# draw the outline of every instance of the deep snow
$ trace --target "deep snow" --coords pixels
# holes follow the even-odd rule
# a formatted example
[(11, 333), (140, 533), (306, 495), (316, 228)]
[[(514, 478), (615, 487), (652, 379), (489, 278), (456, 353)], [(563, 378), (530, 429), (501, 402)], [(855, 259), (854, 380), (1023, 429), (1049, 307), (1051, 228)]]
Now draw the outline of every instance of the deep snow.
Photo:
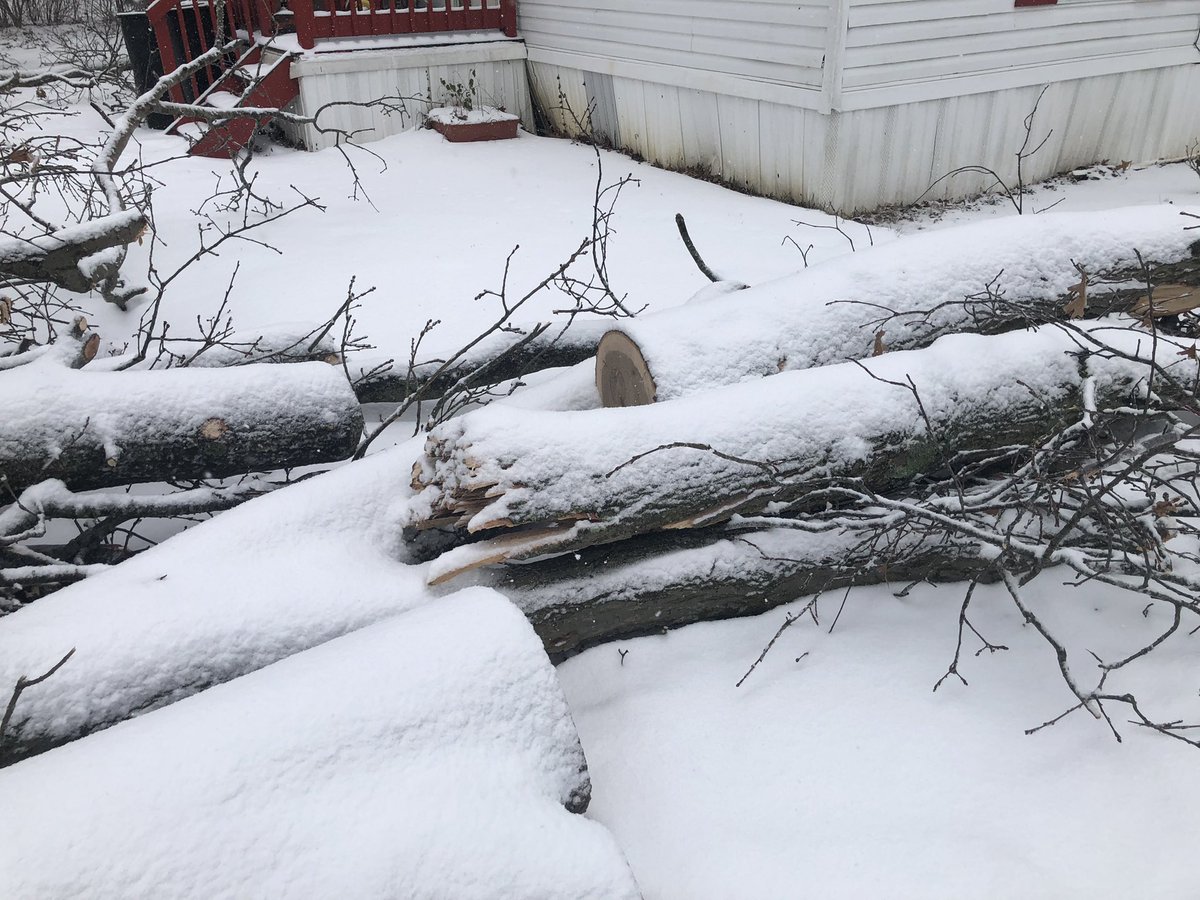
[[(1115, 719), (1125, 742), (1117, 743), (1103, 725), (1082, 712), (1030, 737), (1023, 733), (1073, 705), (1048, 648), (1022, 621), (1002, 589), (977, 589), (972, 618), (985, 636), (1011, 650), (971, 658), (979, 643), (970, 641), (962, 668), (969, 687), (950, 679), (935, 693), (930, 690), (952, 660), (962, 586), (919, 587), (903, 599), (884, 586), (853, 589), (833, 633), (828, 634), (844, 592), (820, 600), (821, 628), (804, 619), (791, 626), (740, 689), (735, 686), (785, 619), (806, 601), (752, 618), (693, 625), (673, 633), (596, 647), (558, 667), (589, 761), (595, 794), (590, 814), (611, 828), (627, 855), (647, 900), (728, 900), (732, 898), (867, 898), (1065, 898), (1187, 900), (1196, 896), (1195, 838), (1200, 831), (1200, 775), (1194, 749)], [(1030, 591), (1042, 611), (1054, 610), (1080, 650), (1149, 638), (1162, 621), (1146, 622), (1128, 600), (1100, 590), (1063, 588), (1061, 576), (1051, 571)], [(1151, 684), (1162, 714), (1197, 719), (1197, 651), (1195, 639), (1166, 647), (1139, 668), (1142, 689)]]
[(85, 898), (241, 900), (248, 897), (464, 900), (505, 897), (631, 900), (638, 895), (620, 851), (603, 828), (562, 808), (586, 800), (588, 787), (583, 754), (553, 669), (529, 623), (507, 600), (492, 591), (472, 589), (344, 637), (110, 730), (0, 771), (0, 797), (14, 827), (0, 843), (0, 880), (6, 900)]

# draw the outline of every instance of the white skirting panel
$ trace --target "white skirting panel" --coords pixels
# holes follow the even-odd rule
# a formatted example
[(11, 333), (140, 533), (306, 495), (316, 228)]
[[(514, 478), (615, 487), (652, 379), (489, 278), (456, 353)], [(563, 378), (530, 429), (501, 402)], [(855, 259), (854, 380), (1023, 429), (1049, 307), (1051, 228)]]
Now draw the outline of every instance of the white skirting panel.
[[(323, 54), (294, 62), (291, 73), (301, 86), (297, 112), (307, 116), (319, 113), (319, 125), (352, 134), (356, 143), (366, 143), (421, 125), (425, 112), (448, 101), (446, 85), (475, 85), (474, 103), (504, 109), (519, 116), (527, 131), (535, 128), (526, 71), (524, 46), (516, 41), (493, 44), (467, 44), (451, 47)], [(311, 126), (300, 126), (289, 135), (311, 151), (334, 146), (341, 138), (336, 133), (322, 132)], [(368, 103), (386, 97), (385, 104)]]
[[(990, 187), (995, 180), (987, 174), (959, 174), (928, 190), (935, 180), (961, 166), (987, 166), (1013, 187), (1017, 179), (1016, 154), (1025, 137), (1024, 122), (1044, 89), (1041, 85), (830, 114), (802, 108), (533, 62), (529, 67), (534, 98), (554, 126), (569, 133), (577, 130), (561, 109), (561, 98), (576, 112), (591, 107), (593, 131), (612, 144), (668, 168), (703, 172), (754, 192), (849, 214), (928, 197), (947, 198), (970, 196)], [(1033, 123), (1031, 148), (1049, 135), (1041, 149), (1023, 163), (1022, 176), (1027, 183), (1102, 160), (1141, 162), (1181, 156), (1200, 133), (1200, 65), (1183, 65), (1055, 82), (1046, 86)]]

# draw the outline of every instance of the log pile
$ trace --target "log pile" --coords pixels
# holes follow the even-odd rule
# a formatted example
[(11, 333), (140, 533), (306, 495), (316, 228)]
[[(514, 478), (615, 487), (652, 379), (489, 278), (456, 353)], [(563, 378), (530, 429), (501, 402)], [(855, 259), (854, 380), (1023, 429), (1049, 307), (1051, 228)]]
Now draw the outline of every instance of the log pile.
[(820, 502), (820, 489), (834, 480), (852, 478), (878, 493), (894, 490), (943, 464), (942, 447), (975, 452), (1038, 442), (1081, 416), (1085, 380), (1091, 385), (1098, 403), (1112, 403), (1135, 394), (1146, 373), (1119, 361), (1097, 357), (1081, 364), (1076, 336), (1053, 328), (993, 337), (954, 335), (927, 349), (780, 375), (654, 406), (570, 413), (486, 409), (434, 429), (412, 477), (421, 505), (414, 529), (450, 528), (471, 541), (441, 554), (430, 571), (435, 585), (477, 567), (579, 550), (655, 532), (701, 528), (766, 509), (801, 511), (806, 503)]
[[(770, 530), (775, 553), (757, 550), (765, 518), (800, 520), (837, 502), (841, 484), (880, 497), (907, 496), (962, 463), (1041, 444), (1102, 408), (1175, 402), (1148, 362), (1194, 374), (1195, 355), (1159, 331), (1167, 316), (1189, 316), (1200, 280), (1200, 245), (1171, 207), (1096, 220), (1064, 216), (1001, 223), (1013, 247), (988, 241), (981, 225), (900, 241), (785, 280), (626, 323), (603, 339), (596, 384), (610, 408), (568, 412), (486, 407), (433, 429), (411, 476), (415, 499), (407, 531), (411, 546), (431, 561), (427, 580), (436, 585), (471, 576), (505, 591), (527, 611), (556, 659), (598, 642), (711, 618), (750, 614), (810, 591), (873, 580), (976, 577), (991, 570), (974, 546), (913, 547), (886, 560), (860, 543), (833, 551), (803, 532)], [(798, 291), (807, 283), (814, 294), (781, 308), (782, 289)], [(939, 259), (924, 285), (919, 262)], [(1149, 352), (1152, 318), (1161, 346)], [(1069, 327), (1029, 327), (1058, 320)], [(1175, 320), (1179, 335), (1193, 324)], [(1122, 239), (1114, 222), (1134, 235)]]

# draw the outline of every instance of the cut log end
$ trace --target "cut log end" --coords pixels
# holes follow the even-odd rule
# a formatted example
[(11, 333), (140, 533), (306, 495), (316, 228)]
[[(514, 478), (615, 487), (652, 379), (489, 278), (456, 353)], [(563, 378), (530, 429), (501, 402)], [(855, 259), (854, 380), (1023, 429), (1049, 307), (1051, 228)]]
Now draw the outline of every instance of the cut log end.
[(654, 379), (637, 344), (621, 331), (610, 331), (604, 335), (598, 346), (596, 368), (596, 382), (602, 405), (607, 408), (647, 405), (655, 401), (657, 390)]
[(97, 355), (100, 343), (100, 338), (99, 334), (93, 333), (83, 342), (79, 357), (80, 361), (79, 366), (81, 367), (94, 359)]
[(230, 429), (226, 421), (218, 417), (211, 417), (202, 424), (198, 430), (199, 437), (207, 441), (218, 441), (228, 433)]

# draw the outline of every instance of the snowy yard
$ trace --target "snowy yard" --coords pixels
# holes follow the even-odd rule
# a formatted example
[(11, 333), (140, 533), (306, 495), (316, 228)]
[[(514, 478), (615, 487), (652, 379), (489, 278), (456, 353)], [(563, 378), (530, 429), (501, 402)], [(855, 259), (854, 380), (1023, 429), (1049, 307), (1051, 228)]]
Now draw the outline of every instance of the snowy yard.
[[(0, 841), (0, 897), (633, 897), (661, 900), (757, 898), (1189, 898), (1197, 896), (1200, 766), (1196, 748), (1135, 723), (1117, 706), (1110, 726), (1082, 711), (1028, 735), (1076, 704), (1049, 648), (998, 583), (980, 584), (971, 602), (971, 625), (1000, 650), (989, 652), (968, 631), (957, 672), (934, 689), (954, 657), (966, 584), (873, 584), (796, 599), (768, 612), (603, 643), (550, 667), (537, 636), (488, 573), (431, 588), (439, 569), (407, 544), (435, 488), (410, 480), (427, 447), (409, 414), (358, 460), (229, 510), (139, 555), (0, 618), (0, 701), (21, 676), (39, 675), (74, 648), (61, 670), (23, 695), (13, 723), (47, 751), (0, 770), (0, 802), (14, 834)], [(611, 219), (607, 276), (649, 336), (661, 311), (681, 307), (709, 285), (683, 247), (673, 219), (682, 214), (703, 257), (724, 278), (766, 290), (693, 301), (713, 313), (701, 334), (663, 317), (685, 370), (713, 334), (735, 347), (742, 328), (809, 281), (768, 283), (826, 263), (893, 244), (875, 297), (895, 285), (894, 305), (904, 303), (903, 261), (917, 235), (1015, 215), (1004, 201), (924, 209), (872, 226), (744, 194), (563, 140), (529, 136), (492, 144), (453, 144), (420, 129), (360, 149), (306, 153), (275, 146), (253, 161), (254, 192), (281, 202), (315, 201), (194, 264), (170, 287), (160, 315), (172, 339), (197, 337), (224, 302), (240, 334), (303, 333), (329, 318), (353, 289), (373, 289), (354, 310), (354, 331), (372, 346), (348, 358), (350, 374), (393, 359), (402, 370), (427, 321), (437, 320), (419, 355), (446, 357), (494, 319), (503, 273), (514, 296), (541, 282), (591, 233), (598, 162), (606, 184), (630, 174)], [(551, 470), (543, 457), (584, 437), (601, 472), (640, 449), (621, 442), (626, 424), (651, 442), (698, 440), (689, 430), (731, 423), (755, 449), (749, 387), (703, 384), (656, 433), (650, 405), (594, 422), (593, 364), (543, 373), (460, 428), (478, 448), (499, 447), (492, 486), (528, 457), (532, 474)], [(153, 173), (155, 239), (131, 246), (126, 272), (170, 271), (194, 251), (199, 224), (238, 222), (244, 211), (218, 211), (207, 198), (228, 179), (229, 163), (181, 156), (182, 138), (140, 129), (134, 150)], [(1155, 638), (1171, 619), (1100, 583), (1068, 588), (1076, 574), (1060, 566), (1028, 585), (1026, 602), (1070, 640), (1072, 659), (1123, 657)], [(1176, 163), (1040, 185), (1025, 204), (1083, 216), (1092, 236), (1141, 226), (1168, 205), (1197, 210), (1200, 178)], [(1167, 719), (1200, 721), (1200, 637), (1180, 632), (1121, 676)], [(102, 345), (92, 367), (111, 368), (136, 346), (144, 304), (124, 312), (92, 295), (79, 300)], [(865, 444), (871, 410), (831, 375), (825, 415), (805, 423)], [(102, 119), (84, 102), (41, 126), (86, 140), (105, 130)], [(517, 326), (563, 316), (572, 298), (547, 288), (519, 312)], [(783, 372), (768, 413), (804, 404), (802, 373)], [(4, 409), (31, 416), (44, 402), (34, 373)], [(1052, 372), (1012, 376), (1052, 394)], [(877, 371), (899, 373), (904, 353), (883, 353)], [(924, 353), (969, 355), (953, 337)], [(591, 778), (586, 817), (568, 814), (580, 801)], [(454, 419), (443, 433), (461, 462)], [(833, 329), (810, 340), (817, 361)], [(1099, 366), (1081, 389), (1104, 390)], [(732, 349), (719, 372), (741, 364)], [(1025, 344), (1050, 344), (1049, 328)], [(369, 421), (392, 408), (371, 404)]]

